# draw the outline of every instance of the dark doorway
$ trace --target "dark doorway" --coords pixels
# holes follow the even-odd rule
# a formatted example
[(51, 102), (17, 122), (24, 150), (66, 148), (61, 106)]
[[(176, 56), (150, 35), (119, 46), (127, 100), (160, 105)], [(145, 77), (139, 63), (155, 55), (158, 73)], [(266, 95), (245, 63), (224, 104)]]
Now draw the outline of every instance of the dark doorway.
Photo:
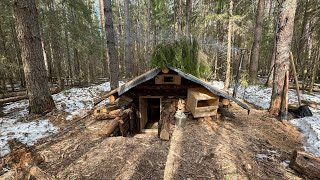
[(148, 106), (147, 109), (147, 123), (145, 127), (145, 129), (158, 129), (158, 122), (160, 119), (160, 98), (148, 98), (147, 101)]
[(140, 107), (139, 107), (141, 115), (140, 118), (140, 131), (143, 131), (143, 129), (158, 129), (158, 123), (160, 119), (161, 105), (161, 97), (157, 96), (144, 96), (139, 98), (140, 102)]

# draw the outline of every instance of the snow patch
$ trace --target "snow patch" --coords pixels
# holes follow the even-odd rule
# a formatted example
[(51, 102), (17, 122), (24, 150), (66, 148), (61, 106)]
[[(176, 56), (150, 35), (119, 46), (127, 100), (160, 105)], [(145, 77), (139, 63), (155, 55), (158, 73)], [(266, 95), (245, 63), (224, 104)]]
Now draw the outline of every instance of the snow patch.
[[(296, 119), (290, 121), (295, 127), (299, 128), (302, 134), (305, 138), (305, 150), (310, 153), (316, 156), (320, 157), (320, 93), (314, 93), (314, 95), (308, 94), (303, 94), (300, 91), (301, 99), (317, 103), (318, 104), (316, 109), (310, 108), (313, 114), (313, 117), (307, 117)], [(237, 98), (243, 99), (247, 102), (255, 105), (263, 109), (268, 109), (270, 105), (272, 92), (272, 88), (263, 86), (256, 85), (252, 85), (247, 87), (239, 86), (237, 94)], [(288, 93), (289, 97), (289, 103), (292, 104), (298, 102), (296, 91), (290, 88)], [(224, 82), (220, 81), (211, 81), (209, 84), (219, 89), (223, 88)], [(258, 155), (257, 159), (263, 159), (264, 156)], [(228, 89), (229, 92), (233, 92), (233, 87)]]
[(306, 117), (298, 119), (291, 120), (290, 123), (291, 123), (298, 128), (302, 133), (306, 141), (304, 147), (306, 151), (318, 157), (320, 157), (320, 114), (318, 114), (314, 113), (314, 116), (310, 117)]
[(257, 153), (256, 158), (260, 161), (268, 160), (268, 156), (264, 154), (258, 154)]
[(218, 89), (223, 89), (224, 87), (224, 82), (222, 81), (210, 81), (209, 84), (214, 87)]
[[(92, 108), (93, 108), (94, 104), (94, 99), (99, 97), (100, 94), (104, 92), (110, 91), (110, 84), (111, 83), (107, 82), (99, 85), (82, 88), (74, 88), (67, 90), (64, 91), (54, 95), (53, 96), (57, 109), (70, 113), (70, 115), (68, 115), (66, 119), (68, 120), (72, 120), (77, 117), (80, 118), (85, 117)], [(121, 81), (120, 81), (118, 86), (120, 86), (125, 83)], [(106, 103), (109, 101), (105, 100), (101, 103)]]
[(9, 149), (8, 141), (15, 138), (16, 139), (22, 143), (26, 144), (26, 145), (30, 146), (34, 145), (37, 141), (37, 140), (48, 136), (58, 131), (50, 121), (46, 119), (42, 120), (38, 120), (30, 122), (16, 122), (16, 119), (6, 118), (0, 118), (1, 129), (0, 130), (0, 157), (4, 156), (10, 152), (10, 147)]
[(285, 160), (280, 163), (283, 167), (287, 168), (288, 166), (289, 168), (290, 161), (291, 160)]
[[(21, 100), (21, 101), (10, 103), (3, 107), (4, 118), (0, 118), (0, 157), (4, 156), (10, 152), (8, 141), (15, 138), (19, 141), (29, 146), (34, 145), (38, 139), (44, 138), (54, 133), (58, 132), (58, 129), (46, 119), (40, 119), (27, 122), (19, 122), (18, 119), (24, 117), (28, 116), (28, 100)], [(94, 99), (99, 97), (100, 94), (104, 92), (110, 91), (110, 84), (111, 83), (107, 82), (102, 84), (83, 88), (73, 88), (61, 92), (52, 96), (58, 110), (70, 113), (66, 118), (68, 120), (72, 120), (77, 117), (81, 118), (87, 115), (89, 111), (93, 108), (94, 104)], [(107, 99), (98, 104), (101, 105), (106, 104), (108, 101)], [(119, 82), (120, 87), (125, 82)]]

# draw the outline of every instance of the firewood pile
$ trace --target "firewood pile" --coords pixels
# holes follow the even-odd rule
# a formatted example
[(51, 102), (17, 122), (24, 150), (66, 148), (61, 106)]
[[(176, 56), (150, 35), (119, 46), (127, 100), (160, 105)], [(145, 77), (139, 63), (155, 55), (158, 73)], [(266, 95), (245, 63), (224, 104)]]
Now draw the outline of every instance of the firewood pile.
[(168, 98), (163, 100), (162, 101), (162, 106), (163, 108), (161, 114), (161, 118), (159, 122), (159, 125), (158, 134), (161, 140), (170, 140), (171, 135), (173, 130), (172, 129), (173, 126), (172, 125), (176, 124), (175, 119), (175, 115), (177, 111), (179, 111), (183, 113), (188, 113), (189, 111), (186, 105), (186, 100), (181, 98), (179, 99)]
[(136, 128), (135, 124), (136, 120), (136, 116), (134, 112), (134, 108), (132, 105), (131, 107), (124, 110), (122, 109), (117, 109), (109, 111), (104, 108), (95, 111), (94, 116), (97, 121), (109, 121), (101, 130), (99, 134), (103, 136), (116, 136), (120, 135), (125, 137), (134, 132)]

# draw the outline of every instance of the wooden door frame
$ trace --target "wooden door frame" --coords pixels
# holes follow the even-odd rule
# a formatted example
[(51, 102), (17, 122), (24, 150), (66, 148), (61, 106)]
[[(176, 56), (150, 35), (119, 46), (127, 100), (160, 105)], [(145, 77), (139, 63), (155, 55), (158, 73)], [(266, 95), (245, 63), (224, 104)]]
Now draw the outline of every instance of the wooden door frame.
[[(139, 96), (139, 118), (140, 132), (142, 132), (142, 130), (146, 127), (142, 127), (142, 119), (143, 117), (141, 111), (142, 113), (141, 100), (144, 99), (159, 98), (160, 100), (160, 115), (159, 119), (160, 117), (159, 121), (161, 119), (162, 105), (162, 100), (163, 96)], [(144, 112), (148, 113), (147, 111)], [(148, 119), (147, 120), (148, 122)]]

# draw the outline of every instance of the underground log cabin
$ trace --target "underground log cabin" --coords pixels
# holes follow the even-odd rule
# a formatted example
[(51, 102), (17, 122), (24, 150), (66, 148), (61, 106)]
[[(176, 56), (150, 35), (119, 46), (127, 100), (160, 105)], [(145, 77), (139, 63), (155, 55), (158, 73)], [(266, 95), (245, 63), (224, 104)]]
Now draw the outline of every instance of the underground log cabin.
[(235, 98), (197, 78), (176, 68), (168, 66), (163, 68), (155, 68), (135, 78), (105, 95), (104, 98), (108, 98), (109, 102), (103, 108), (95, 109), (94, 114), (98, 120), (107, 119), (113, 119), (111, 123), (107, 125), (107, 127), (102, 129), (104, 135), (119, 135), (126, 136), (130, 134), (145, 132), (150, 131), (157, 132), (162, 139), (169, 139), (172, 127), (176, 124), (175, 117), (178, 113), (196, 118), (212, 116), (216, 116), (220, 103), (228, 104), (228, 102), (233, 101), (243, 108), (249, 111), (248, 106)]

